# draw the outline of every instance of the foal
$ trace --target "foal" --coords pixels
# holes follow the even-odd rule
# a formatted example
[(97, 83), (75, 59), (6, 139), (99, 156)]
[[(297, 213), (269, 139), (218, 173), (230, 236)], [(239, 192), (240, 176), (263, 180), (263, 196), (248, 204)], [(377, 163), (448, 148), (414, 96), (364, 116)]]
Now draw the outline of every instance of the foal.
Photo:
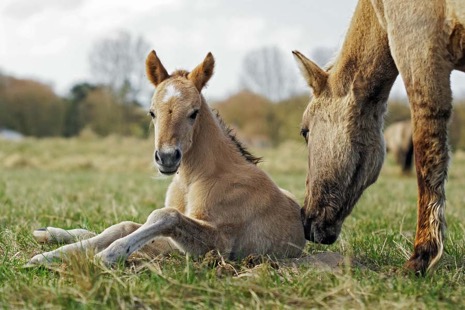
[[(245, 150), (208, 106), (200, 92), (213, 74), (214, 59), (211, 53), (191, 73), (180, 69), (169, 75), (154, 51), (147, 56), (146, 67), (148, 78), (156, 87), (150, 110), (155, 130), (155, 163), (161, 174), (174, 174), (174, 178), (168, 189), (164, 208), (153, 211), (144, 224), (125, 222), (111, 226), (98, 235), (85, 240), (63, 246), (53, 251), (40, 254), (31, 259), (30, 264), (46, 263), (67, 253), (90, 249), (96, 252), (96, 256), (108, 265), (126, 259), (134, 252), (140, 250), (155, 255), (175, 249), (195, 255), (200, 255), (212, 250), (218, 250), (221, 254), (233, 259), (252, 254), (265, 254), (277, 257), (294, 257), (300, 255), (305, 243), (300, 207), (290, 194), (278, 187), (256, 164), (258, 160)], [(84, 231), (69, 231), (53, 228), (35, 231), (38, 241), (48, 241), (56, 237), (66, 242), (70, 233), (77, 237)]]

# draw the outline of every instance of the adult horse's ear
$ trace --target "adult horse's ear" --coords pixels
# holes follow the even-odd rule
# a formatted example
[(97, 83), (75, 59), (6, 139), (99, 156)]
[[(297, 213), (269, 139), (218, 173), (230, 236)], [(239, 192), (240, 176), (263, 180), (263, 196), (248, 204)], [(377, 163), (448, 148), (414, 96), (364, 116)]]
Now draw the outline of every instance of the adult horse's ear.
[(213, 74), (215, 61), (213, 55), (209, 52), (201, 64), (200, 64), (188, 74), (188, 79), (192, 81), (198, 90), (200, 92), (207, 83)]
[(168, 78), (169, 78), (169, 75), (154, 50), (152, 50), (147, 57), (146, 62), (146, 73), (148, 78), (152, 83), (155, 86), (157, 86), (162, 82)]
[(301, 72), (305, 79), (308, 85), (312, 88), (314, 96), (318, 96), (323, 90), (326, 85), (328, 74), (316, 64), (307, 58), (301, 53), (297, 51), (292, 52)]

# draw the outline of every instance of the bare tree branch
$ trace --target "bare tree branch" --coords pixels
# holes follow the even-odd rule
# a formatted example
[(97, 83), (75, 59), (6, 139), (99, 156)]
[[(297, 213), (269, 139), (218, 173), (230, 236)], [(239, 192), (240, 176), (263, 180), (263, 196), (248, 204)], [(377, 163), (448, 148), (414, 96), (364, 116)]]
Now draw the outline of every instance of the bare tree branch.
[(240, 79), (241, 86), (248, 90), (264, 96), (275, 102), (282, 100), (294, 95), (300, 90), (297, 79), (298, 73), (289, 62), (282, 51), (276, 47), (265, 47), (251, 51), (244, 57), (242, 68), (242, 73)]
[(89, 60), (91, 68), (91, 72), (96, 82), (103, 84), (109, 87), (113, 94), (124, 103), (132, 103), (136, 102), (145, 85), (145, 73), (144, 68), (146, 55), (149, 50), (149, 44), (141, 37), (133, 37), (127, 32), (122, 31), (111, 37), (102, 39), (94, 43), (94, 45), (89, 56)]

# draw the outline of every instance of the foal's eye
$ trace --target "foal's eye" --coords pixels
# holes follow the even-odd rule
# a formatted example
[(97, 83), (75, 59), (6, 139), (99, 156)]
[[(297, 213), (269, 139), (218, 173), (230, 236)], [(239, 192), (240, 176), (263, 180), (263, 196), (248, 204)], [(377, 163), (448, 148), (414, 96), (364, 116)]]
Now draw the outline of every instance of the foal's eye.
[(149, 115), (150, 115), (153, 120), (156, 116), (154, 112), (153, 111), (149, 111), (148, 114)]
[(197, 118), (199, 111), (200, 110), (194, 110), (189, 116), (189, 117), (191, 120), (195, 120)]
[(300, 132), (300, 133), (304, 138), (307, 143), (308, 143), (308, 137), (309, 129), (305, 128), (302, 128)]

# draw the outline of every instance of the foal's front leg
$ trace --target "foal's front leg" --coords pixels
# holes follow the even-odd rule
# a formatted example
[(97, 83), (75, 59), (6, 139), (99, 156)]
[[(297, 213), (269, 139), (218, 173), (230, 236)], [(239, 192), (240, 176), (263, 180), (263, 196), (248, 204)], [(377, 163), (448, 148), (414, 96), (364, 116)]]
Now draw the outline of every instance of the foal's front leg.
[(142, 225), (130, 221), (126, 221), (115, 225), (114, 225), (106, 229), (100, 234), (94, 237), (63, 246), (52, 251), (39, 254), (35, 256), (29, 261), (27, 265), (42, 264), (50, 263), (53, 259), (60, 258), (64, 255), (80, 251), (91, 250), (98, 252), (109, 246), (112, 242), (133, 232)]
[(106, 264), (112, 264), (120, 260), (126, 260), (130, 255), (158, 237), (170, 237), (175, 245), (182, 251), (196, 255), (203, 254), (213, 249), (217, 249), (223, 252), (228, 252), (229, 248), (227, 241), (218, 231), (216, 228), (207, 223), (190, 218), (182, 214), (174, 208), (164, 208), (153, 211), (147, 220), (145, 224), (132, 233), (123, 238), (117, 240), (104, 250), (95, 256), (99, 258)]

